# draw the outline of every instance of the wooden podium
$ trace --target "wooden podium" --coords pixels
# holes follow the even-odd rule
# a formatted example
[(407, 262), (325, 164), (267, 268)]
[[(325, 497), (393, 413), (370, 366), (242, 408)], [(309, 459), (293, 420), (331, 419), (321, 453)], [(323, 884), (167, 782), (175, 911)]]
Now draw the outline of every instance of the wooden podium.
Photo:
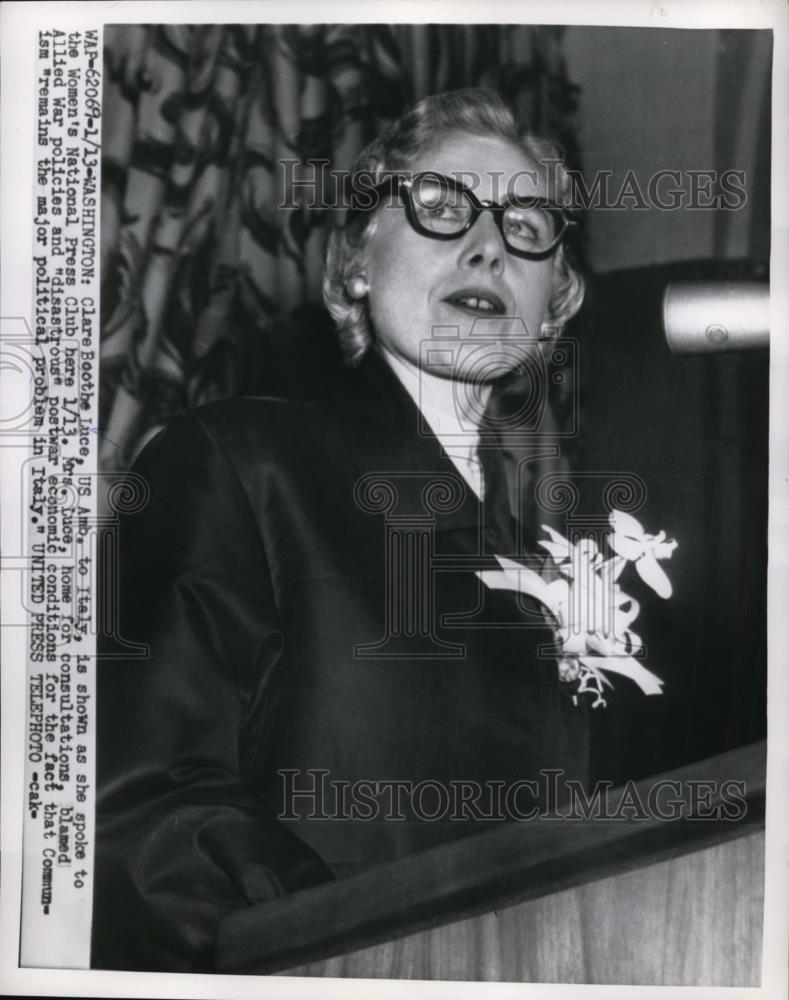
[(630, 818), (570, 819), (511, 824), (228, 916), (220, 928), (218, 971), (310, 976), (619, 984), (758, 986), (760, 981), (764, 875), (765, 743), (757, 743), (635, 784), (633, 802), (647, 803), (658, 782), (666, 782), (674, 819), (633, 808)]

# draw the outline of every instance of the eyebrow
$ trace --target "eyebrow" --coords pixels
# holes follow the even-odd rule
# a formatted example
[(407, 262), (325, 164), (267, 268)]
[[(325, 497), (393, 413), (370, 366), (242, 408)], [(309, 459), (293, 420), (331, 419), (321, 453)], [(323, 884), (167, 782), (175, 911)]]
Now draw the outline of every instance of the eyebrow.
[[(482, 205), (488, 207), (496, 207), (504, 209), (512, 205), (523, 207), (534, 205), (550, 208), (572, 213), (574, 209), (555, 200), (546, 195), (521, 195), (515, 194), (502, 201), (496, 201), (489, 199), (480, 199), (476, 193), (475, 187), (464, 183), (460, 178), (467, 176), (472, 172), (460, 172), (456, 171), (451, 174), (444, 174), (434, 170), (422, 170), (414, 172), (401, 171), (397, 172), (393, 171), (392, 176), (381, 182), (381, 186), (386, 183), (391, 183), (395, 176), (398, 180), (413, 181), (417, 176), (424, 175), (434, 176), (437, 180), (449, 181), (451, 185), (469, 193)], [(508, 187), (512, 182), (512, 177), (529, 176), (536, 176), (537, 171), (520, 171), (509, 178)], [(488, 171), (489, 176), (504, 177), (504, 171)]]
[[(535, 205), (571, 214), (577, 212), (573, 205), (564, 205), (545, 195), (514, 195), (501, 202), (478, 198), (473, 185), (465, 184), (460, 178), (471, 176), (472, 172), (456, 171), (452, 174), (444, 174), (436, 170), (425, 169), (417, 171), (407, 168), (392, 168), (379, 172), (361, 171), (353, 176), (352, 192), (350, 209), (354, 212), (362, 213), (382, 207), (382, 202), (378, 196), (383, 189), (387, 189), (393, 196), (397, 195), (401, 183), (405, 183), (411, 189), (416, 178), (425, 175), (434, 177), (438, 181), (447, 182), (452, 188), (466, 192), (483, 207), (494, 207), (503, 210), (510, 206), (527, 207)], [(512, 184), (512, 177), (531, 176), (537, 172), (523, 170), (511, 176), (508, 183)], [(504, 171), (489, 171), (488, 174), (495, 177), (504, 177)], [(361, 179), (366, 182), (356, 186)], [(394, 202), (390, 202), (388, 207), (394, 207)], [(371, 200), (366, 204), (358, 204), (367, 200)], [(355, 196), (357, 204), (352, 204)]]

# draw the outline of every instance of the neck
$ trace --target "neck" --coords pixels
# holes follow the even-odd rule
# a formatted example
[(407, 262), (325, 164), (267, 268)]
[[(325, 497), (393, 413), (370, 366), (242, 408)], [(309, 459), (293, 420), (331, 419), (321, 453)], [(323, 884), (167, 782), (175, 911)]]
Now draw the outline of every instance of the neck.
[(378, 348), (383, 357), (409, 390), (421, 408), (432, 410), (446, 418), (479, 427), (492, 388), (489, 383), (472, 383), (443, 377), (426, 370), (379, 344)]

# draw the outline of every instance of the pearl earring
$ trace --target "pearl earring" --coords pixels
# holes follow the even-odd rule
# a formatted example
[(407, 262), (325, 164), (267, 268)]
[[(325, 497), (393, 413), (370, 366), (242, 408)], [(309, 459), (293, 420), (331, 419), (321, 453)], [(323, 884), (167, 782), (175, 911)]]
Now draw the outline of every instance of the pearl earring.
[(357, 300), (363, 299), (367, 295), (369, 288), (367, 280), (363, 275), (356, 275), (349, 279), (346, 285), (347, 292), (350, 298)]
[(563, 329), (563, 325), (549, 322), (542, 322), (540, 329), (539, 340), (551, 340), (561, 336)]

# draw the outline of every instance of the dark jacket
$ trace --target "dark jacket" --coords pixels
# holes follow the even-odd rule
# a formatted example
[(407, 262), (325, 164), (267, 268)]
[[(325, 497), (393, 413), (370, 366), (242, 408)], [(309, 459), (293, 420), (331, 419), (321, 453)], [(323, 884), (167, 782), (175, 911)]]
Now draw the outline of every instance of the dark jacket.
[[(301, 403), (260, 399), (223, 400), (178, 419), (147, 448), (136, 468), (151, 492), (144, 510), (124, 518), (119, 529), (119, 620), (99, 668), (97, 855), (92, 962), (100, 968), (210, 970), (217, 926), (225, 913), (370, 865), (489, 828), (499, 813), (487, 796), (497, 781), (506, 792), (543, 769), (560, 769), (570, 778), (586, 777), (587, 721), (559, 683), (550, 634), (533, 602), (484, 587), (474, 570), (496, 567), (491, 555), (509, 544), (482, 520), (481, 508), (387, 365), (371, 356), (325, 402)], [(506, 803), (524, 811), (543, 801), (543, 781)], [(147, 644), (147, 656), (130, 655), (118, 642)], [(391, 800), (395, 781), (408, 782), (402, 801)], [(422, 782), (417, 810), (409, 795)]]

